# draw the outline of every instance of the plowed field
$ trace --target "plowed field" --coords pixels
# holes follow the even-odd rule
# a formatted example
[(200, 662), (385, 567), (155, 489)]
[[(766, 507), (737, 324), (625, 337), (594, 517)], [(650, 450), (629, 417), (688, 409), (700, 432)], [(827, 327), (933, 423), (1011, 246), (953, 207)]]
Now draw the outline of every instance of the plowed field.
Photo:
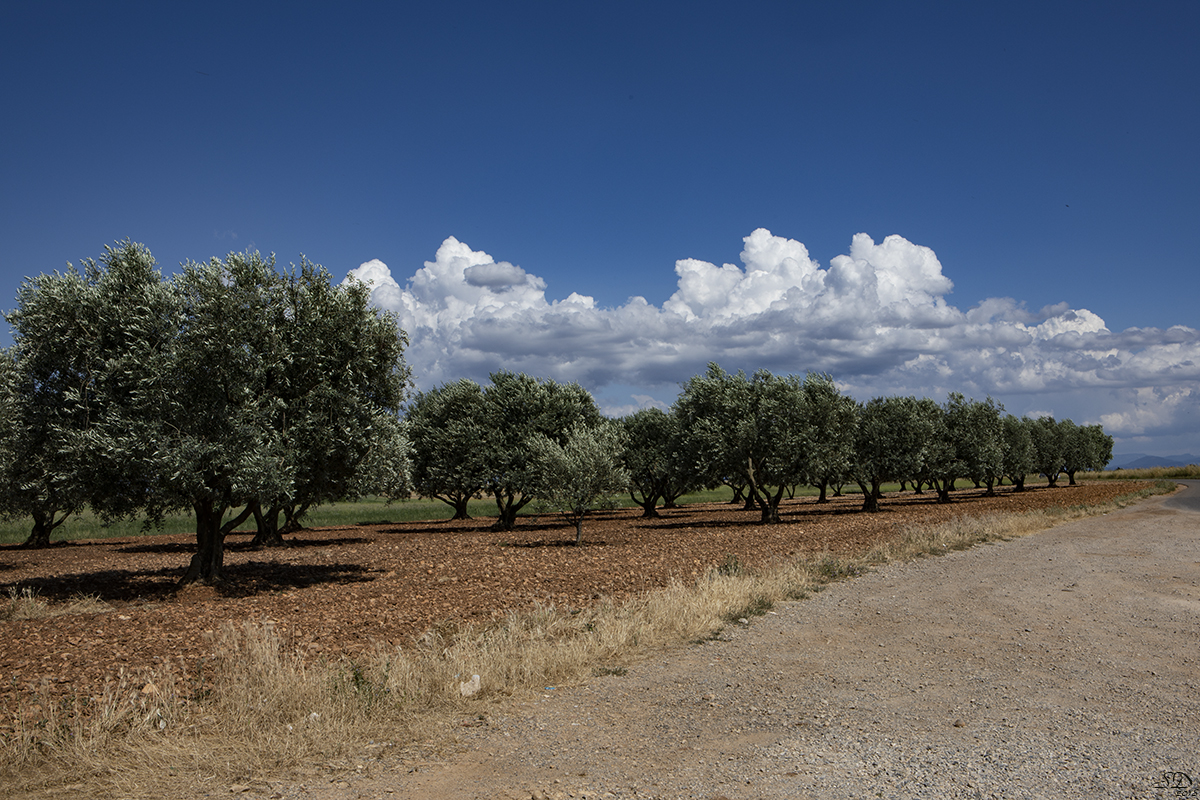
[(864, 551), (907, 525), (942, 521), (955, 516), (1010, 512), (1102, 502), (1137, 488), (1135, 483), (1100, 482), (1073, 487), (1034, 488), (1018, 494), (1005, 487), (992, 499), (973, 489), (954, 493), (955, 503), (938, 506), (933, 493), (886, 496), (880, 514), (859, 513), (859, 497), (838, 498), (820, 506), (811, 498), (784, 503), (782, 525), (760, 526), (757, 514), (724, 504), (698, 504), (663, 512), (660, 519), (642, 519), (638, 509), (599, 513), (585, 522), (583, 546), (573, 546), (574, 530), (553, 517), (522, 518), (512, 533), (492, 532), (488, 520), (384, 524), (305, 530), (289, 538), (290, 547), (258, 551), (247, 546), (248, 536), (232, 535), (227, 541), (228, 587), (176, 589), (175, 583), (190, 557), (193, 541), (184, 535), (71, 542), (40, 551), (0, 547), (0, 592), (30, 588), (54, 604), (78, 595), (94, 595), (110, 604), (111, 611), (0, 622), (0, 706), (8, 720), (17, 708), (47, 696), (91, 695), (119, 670), (136, 672), (170, 665), (176, 674), (192, 675), (213, 646), (213, 635), (226, 621), (272, 620), (288, 638), (315, 656), (359, 653), (379, 643), (402, 645), (434, 625), (487, 620), (498, 613), (537, 602), (576, 607), (605, 596), (617, 598), (660, 586), (674, 577), (689, 579), (733, 556), (746, 566), (823, 550), (846, 555)]

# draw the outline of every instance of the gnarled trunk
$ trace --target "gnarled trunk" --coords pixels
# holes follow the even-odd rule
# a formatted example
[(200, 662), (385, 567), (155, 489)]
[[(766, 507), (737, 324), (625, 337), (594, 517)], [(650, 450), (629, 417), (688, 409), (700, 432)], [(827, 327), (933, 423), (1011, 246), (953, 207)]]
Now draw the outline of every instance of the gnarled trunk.
[(642, 518), (656, 518), (660, 516), (657, 509), (658, 494), (653, 492), (643, 492), (640, 499), (632, 488), (629, 493), (631, 500), (643, 509)]
[(278, 524), (279, 515), (282, 510), (281, 506), (272, 506), (264, 513), (259, 502), (251, 503), (252, 512), (256, 522), (256, 534), (251, 543), (254, 547), (283, 547), (287, 545), (282, 537), (282, 533)]
[(229, 504), (220, 504), (210, 499), (192, 501), (196, 519), (197, 550), (179, 583), (182, 586), (194, 584), (215, 585), (225, 582), (226, 578), (223, 567), (224, 545), (225, 536), (244, 522), (253, 513), (254, 503), (250, 504), (236, 517), (224, 525), (221, 524), (225, 511), (229, 509)]
[(864, 498), (864, 502), (861, 511), (873, 513), (879, 511), (878, 494), (878, 481), (872, 481), (870, 487), (862, 481), (857, 481)]
[(760, 503), (762, 513), (761, 520), (762, 524), (775, 524), (781, 522), (778, 509), (786, 487), (780, 486), (773, 496), (764, 492), (761, 498)]
[(498, 509), (498, 517), (492, 528), (497, 531), (511, 531), (515, 525), (515, 521), (518, 511), (534, 498), (522, 496), (518, 501), (514, 493), (505, 493), (501, 491), (494, 491)]
[(54, 511), (49, 512), (38, 510), (32, 513), (34, 523), (31, 533), (25, 541), (19, 546), (23, 549), (34, 549), (50, 547), (50, 538), (54, 530), (69, 516), (69, 512), (63, 512), (62, 516), (56, 520)]
[(189, 566), (180, 581), (180, 585), (200, 584), (205, 585), (214, 585), (225, 581), (223, 566), (223, 550), (224, 534), (221, 524), (224, 508), (218, 509), (212, 500), (194, 501), (193, 505), (196, 521), (197, 552), (193, 555)]
[(451, 520), (462, 520), (471, 519), (468, 510), (468, 505), (474, 493), (456, 493), (447, 495), (435, 494), (431, 495), (432, 498), (440, 501), (450, 506), (455, 510)]

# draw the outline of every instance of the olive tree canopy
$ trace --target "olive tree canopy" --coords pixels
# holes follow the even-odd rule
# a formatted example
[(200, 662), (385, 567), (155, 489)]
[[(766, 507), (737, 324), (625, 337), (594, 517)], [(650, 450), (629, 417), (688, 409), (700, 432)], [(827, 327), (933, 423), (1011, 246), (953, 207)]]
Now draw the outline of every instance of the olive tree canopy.
[(3, 380), (5, 398), (0, 506), (7, 516), (32, 516), (33, 528), (26, 546), (47, 546), (54, 528), (88, 504), (105, 520), (128, 515), (149, 505), (151, 514), (164, 510), (165, 499), (148, 492), (157, 476), (155, 426), (141, 410), (161, 392), (161, 383), (174, 357), (174, 340), (182, 318), (179, 298), (157, 269), (153, 257), (144, 246), (126, 241), (64, 272), (45, 273), (22, 283), (17, 296), (17, 308), (6, 316), (13, 330), (14, 345), (5, 358)]
[(590, 393), (576, 383), (558, 383), (552, 380), (540, 380), (524, 374), (502, 371), (491, 374), (491, 384), (484, 389), (483, 427), (485, 435), (478, 445), (486, 474), (483, 491), (495, 497), (498, 511), (497, 529), (511, 530), (519, 511), (538, 497), (540, 482), (537, 460), (530, 449), (533, 440), (541, 435), (562, 446), (566, 444), (569, 432), (577, 425), (596, 427), (603, 419)]
[(711, 363), (706, 373), (687, 380), (675, 405), (675, 412), (679, 417), (687, 454), (694, 463), (697, 473), (708, 483), (728, 482), (746, 487), (749, 504), (759, 507), (764, 523), (779, 522), (778, 506), (787, 488), (803, 480), (811, 433), (806, 413), (807, 404), (801, 381), (794, 376), (776, 376), (763, 369), (748, 377), (742, 372), (730, 374)]
[(658, 517), (657, 502), (662, 499), (665, 508), (674, 508), (676, 499), (690, 489), (689, 473), (680, 462), (681, 432), (677, 415), (654, 407), (643, 409), (619, 420), (626, 434), (624, 465), (630, 476), (628, 489), (631, 499), (643, 508), (643, 517)]
[[(375, 314), (364, 286), (332, 287), (328, 273), (309, 263), (285, 276), (257, 253), (234, 254), (202, 264), (187, 262), (173, 279), (164, 281), (146, 247), (125, 241), (83, 268), (27, 281), (9, 318), (15, 331), (11, 375), (18, 396), (47, 411), (43, 421), (15, 409), (19, 433), (0, 450), (45, 454), (45, 466), (30, 474), (31, 458), (5, 458), (6, 468), (27, 470), (25, 478), (7, 483), (5, 507), (33, 514), (74, 510), (86, 502), (105, 518), (145, 513), (151, 520), (183, 507), (196, 515), (197, 550), (182, 581), (212, 583), (223, 579), (223, 537), (256, 510), (330, 499), (373, 486), (399, 484), (395, 475), (368, 479), (363, 467), (382, 468), (384, 452), (403, 469), (403, 438), (397, 415), (407, 381), (402, 355), (405, 340), (391, 316)], [(227, 522), (227, 512), (245, 508)], [(13, 487), (29, 488), (23, 497)]]
[(422, 496), (442, 501), (454, 509), (453, 519), (468, 519), (468, 502), (485, 488), (489, 476), (486, 443), (489, 434), (485, 405), (486, 401), (482, 387), (473, 381), (465, 379), (418, 394), (410, 403), (406, 414), (412, 446), (411, 474), (414, 490)]

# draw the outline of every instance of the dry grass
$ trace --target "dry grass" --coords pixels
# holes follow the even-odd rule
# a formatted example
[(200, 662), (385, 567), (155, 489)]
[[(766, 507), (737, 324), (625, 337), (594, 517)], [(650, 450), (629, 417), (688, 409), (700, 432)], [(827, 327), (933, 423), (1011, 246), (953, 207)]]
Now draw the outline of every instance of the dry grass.
[[(38, 798), (58, 788), (91, 797), (184, 797), (241, 787), (268, 789), (270, 779), (286, 776), (303, 764), (327, 772), (366, 769), (391, 746), (417, 744), (434, 747), (453, 738), (453, 730), (465, 721), (481, 721), (509, 696), (580, 681), (594, 674), (623, 674), (626, 666), (656, 649), (711, 637), (733, 621), (763, 613), (776, 602), (803, 597), (830, 581), (856, 575), (875, 565), (1026, 535), (1073, 518), (1103, 513), (1175, 487), (1161, 480), (1154, 486), (1104, 506), (981, 518), (963, 517), (942, 525), (910, 528), (858, 559), (823, 556), (750, 570), (731, 558), (695, 582), (677, 582), (625, 602), (578, 609), (545, 606), (510, 614), (497, 625), (430, 630), (414, 648), (382, 649), (362, 661), (306, 662), (270, 623), (250, 622), (221, 631), (216, 657), (189, 681), (166, 670), (154, 675), (122, 675), (97, 698), (83, 698), (67, 706), (46, 703), (32, 706), (17, 720), (16, 733), (0, 743), (0, 796)], [(479, 675), (479, 692), (464, 697), (461, 686)]]
[(1191, 464), (1187, 466), (1163, 467), (1136, 469), (1119, 469), (1108, 471), (1078, 473), (1077, 478), (1092, 480), (1098, 479), (1115, 480), (1200, 479), (1200, 465)]
[(18, 592), (15, 587), (9, 587), (7, 599), (0, 604), (0, 620), (13, 620), (38, 619), (71, 614), (91, 614), (108, 612), (114, 609), (111, 605), (95, 596), (79, 596), (65, 603), (54, 605), (39, 597), (33, 589), (26, 588)]

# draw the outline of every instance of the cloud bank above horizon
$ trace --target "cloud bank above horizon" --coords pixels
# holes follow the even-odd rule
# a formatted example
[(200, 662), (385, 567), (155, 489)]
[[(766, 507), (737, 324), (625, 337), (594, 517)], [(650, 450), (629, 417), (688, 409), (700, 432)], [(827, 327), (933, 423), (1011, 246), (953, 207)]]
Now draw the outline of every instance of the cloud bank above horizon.
[(954, 287), (933, 250), (892, 234), (877, 244), (866, 233), (853, 236), (848, 254), (836, 256), (822, 269), (802, 243), (760, 228), (743, 239), (742, 266), (683, 259), (676, 262), (677, 289), (659, 308), (638, 295), (615, 308), (597, 307), (593, 298), (572, 292), (563, 300), (547, 300), (545, 280), (449, 237), (402, 288), (383, 261), (369, 260), (347, 275), (371, 286), (373, 303), (396, 314), (412, 341), (406, 356), (420, 389), (465, 377), (483, 382), (497, 368), (580, 383), (594, 392), (605, 387), (638, 387), (634, 405), (610, 405), (604, 410), (615, 415), (673, 398), (679, 384), (715, 361), (730, 370), (765, 368), (782, 373), (828, 372), (846, 392), (861, 400), (884, 394), (911, 394), (941, 398), (949, 391), (1004, 400), (1014, 413), (1051, 413), (1085, 423), (1101, 422), (1109, 432), (1129, 442), (1193, 431), (1200, 416), (1200, 331), (1183, 326), (1110, 331), (1097, 313), (1063, 303), (1033, 312), (1012, 297), (987, 298), (964, 312), (944, 300)]

